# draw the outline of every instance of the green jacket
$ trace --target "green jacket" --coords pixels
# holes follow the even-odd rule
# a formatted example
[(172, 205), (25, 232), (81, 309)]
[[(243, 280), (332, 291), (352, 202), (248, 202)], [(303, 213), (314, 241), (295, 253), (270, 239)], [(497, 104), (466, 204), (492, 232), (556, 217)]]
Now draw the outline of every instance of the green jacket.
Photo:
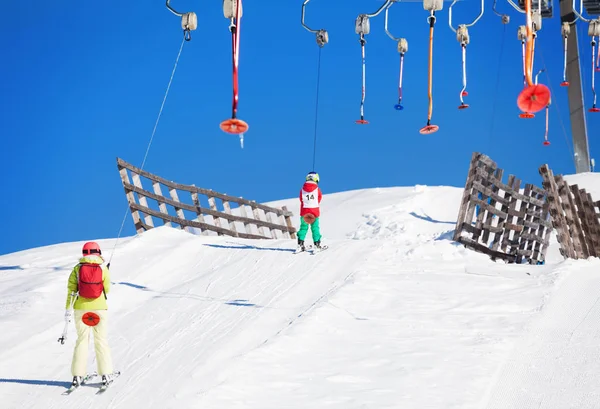
[[(74, 302), (73, 309), (82, 310), (107, 310), (108, 308), (105, 294), (108, 294), (110, 290), (110, 274), (108, 269), (106, 266), (102, 266), (102, 277), (104, 290), (104, 294), (95, 299), (84, 298), (77, 295)], [(73, 269), (70, 274), (68, 281), (68, 292), (65, 309), (70, 309), (74, 294), (78, 293), (78, 273), (82, 263), (93, 264), (97, 264), (101, 265), (104, 261), (100, 256), (93, 255), (80, 258), (79, 262)]]

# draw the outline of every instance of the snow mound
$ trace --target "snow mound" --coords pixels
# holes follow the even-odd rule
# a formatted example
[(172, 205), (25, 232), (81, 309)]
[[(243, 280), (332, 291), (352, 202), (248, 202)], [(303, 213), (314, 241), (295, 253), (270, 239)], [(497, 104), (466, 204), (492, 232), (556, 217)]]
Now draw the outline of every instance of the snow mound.
[[(112, 290), (109, 295), (109, 339), (115, 365), (123, 373), (104, 395), (96, 396), (94, 383), (66, 398), (60, 394), (71, 383), (70, 364), (75, 338), (72, 326), (65, 346), (56, 341), (62, 331), (67, 278), (78, 257), (82, 243), (66, 243), (0, 256), (0, 400), (2, 409), (149, 408), (321, 408), (325, 409), (394, 408), (478, 409), (482, 407), (563, 409), (567, 407), (590, 408), (597, 402), (598, 360), (595, 347), (598, 343), (598, 260), (562, 261), (554, 238), (544, 266), (507, 265), (466, 249), (451, 240), (462, 192), (462, 188), (418, 186), (365, 189), (324, 195), (322, 206), (322, 231), (330, 249), (316, 255), (293, 253), (294, 239), (256, 240), (194, 235), (169, 227), (160, 227), (134, 237), (98, 241), (108, 257), (115, 246), (111, 267)], [(294, 198), (268, 203), (299, 213), (299, 200)], [(584, 182), (596, 184), (597, 175), (589, 175)], [(89, 355), (89, 369), (94, 367), (93, 354)]]

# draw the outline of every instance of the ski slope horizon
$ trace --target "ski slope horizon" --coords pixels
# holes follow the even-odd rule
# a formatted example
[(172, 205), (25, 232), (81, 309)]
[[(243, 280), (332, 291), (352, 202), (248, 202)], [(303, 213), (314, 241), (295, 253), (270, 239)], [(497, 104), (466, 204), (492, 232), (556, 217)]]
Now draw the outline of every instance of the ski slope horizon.
[[(0, 407), (10, 409), (39, 408), (416, 408), (545, 408), (597, 408), (600, 363), (595, 352), (600, 334), (600, 310), (598, 306), (600, 259), (562, 260), (554, 232), (544, 266), (508, 265), (469, 250), (451, 240), (463, 188), (419, 185), (411, 187), (375, 188), (325, 194), (322, 203), (322, 230), (329, 249), (316, 255), (293, 254), (294, 239), (248, 240), (230, 237), (198, 236), (170, 227), (160, 227), (118, 241), (111, 263), (112, 290), (109, 296), (109, 341), (116, 368), (123, 373), (104, 395), (96, 396), (93, 383), (68, 397), (60, 395), (68, 387), (75, 332), (71, 326), (65, 346), (56, 341), (62, 331), (67, 278), (78, 259), (83, 241), (50, 245), (0, 256)], [(594, 198), (600, 197), (600, 176), (591, 173), (565, 176), (566, 181), (586, 188)], [(299, 199), (293, 198), (266, 203), (273, 206), (287, 206), (295, 214), (294, 225), (298, 226)], [(97, 239), (108, 261), (116, 239)], [(90, 353), (88, 370), (95, 370), (95, 361)]]

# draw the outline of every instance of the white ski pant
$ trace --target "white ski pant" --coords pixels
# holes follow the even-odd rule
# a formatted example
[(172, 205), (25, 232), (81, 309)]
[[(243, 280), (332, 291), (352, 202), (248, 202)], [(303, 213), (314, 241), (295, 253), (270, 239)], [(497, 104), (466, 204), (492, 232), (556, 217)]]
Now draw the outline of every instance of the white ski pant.
[[(73, 376), (85, 376), (87, 372), (88, 347), (92, 331), (94, 335), (95, 352), (97, 363), (97, 370), (99, 375), (111, 374), (113, 370), (111, 354), (107, 339), (107, 320), (108, 314), (107, 310), (96, 310), (92, 311), (82, 310), (74, 310), (74, 316), (77, 333), (77, 339), (73, 355), (71, 371)], [(98, 323), (94, 326), (90, 326), (82, 320), (83, 315), (88, 312), (96, 313), (100, 319)]]

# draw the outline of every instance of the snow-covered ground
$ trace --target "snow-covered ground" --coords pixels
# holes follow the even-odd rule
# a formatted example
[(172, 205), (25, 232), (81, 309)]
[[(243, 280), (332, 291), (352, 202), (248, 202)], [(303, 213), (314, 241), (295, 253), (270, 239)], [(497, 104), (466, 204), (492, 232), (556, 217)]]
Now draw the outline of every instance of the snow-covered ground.
[[(109, 339), (115, 365), (123, 373), (104, 395), (96, 396), (94, 383), (67, 397), (61, 395), (71, 381), (70, 366), (75, 334), (73, 327), (64, 346), (56, 342), (62, 331), (67, 278), (80, 253), (82, 242), (61, 244), (0, 256), (0, 409), (145, 408), (275, 408), (528, 409), (600, 408), (600, 360), (597, 347), (600, 343), (600, 260), (562, 261), (554, 235), (545, 266), (497, 264), (451, 241), (462, 188), (418, 186), (406, 188), (376, 188), (325, 195), (322, 205), (322, 230), (329, 249), (317, 255), (293, 254), (294, 240), (245, 240), (228, 237), (198, 236), (165, 226), (119, 241), (111, 263), (113, 288), (109, 296)], [(600, 200), (600, 179), (596, 174), (568, 176), (569, 183), (578, 183)], [(270, 203), (298, 212), (297, 198)], [(109, 258), (115, 240), (98, 240)], [(88, 369), (95, 369), (92, 352)]]

